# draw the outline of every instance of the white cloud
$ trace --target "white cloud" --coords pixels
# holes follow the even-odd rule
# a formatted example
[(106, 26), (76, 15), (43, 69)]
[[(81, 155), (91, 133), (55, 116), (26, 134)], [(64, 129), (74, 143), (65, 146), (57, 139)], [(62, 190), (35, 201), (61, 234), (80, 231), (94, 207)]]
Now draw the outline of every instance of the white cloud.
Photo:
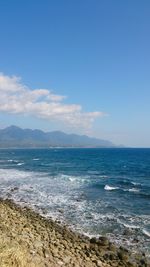
[(64, 104), (63, 101), (66, 97), (61, 95), (56, 95), (49, 90), (45, 89), (38, 89), (32, 90), (28, 87), (22, 84), (20, 78), (15, 76), (9, 77), (0, 72), (0, 111), (9, 113), (18, 114), (26, 114), (49, 120), (53, 120), (64, 123), (68, 126), (75, 127), (89, 128), (97, 117), (101, 117), (105, 115), (103, 112), (95, 111), (97, 112), (82, 112), (82, 105), (72, 104)]

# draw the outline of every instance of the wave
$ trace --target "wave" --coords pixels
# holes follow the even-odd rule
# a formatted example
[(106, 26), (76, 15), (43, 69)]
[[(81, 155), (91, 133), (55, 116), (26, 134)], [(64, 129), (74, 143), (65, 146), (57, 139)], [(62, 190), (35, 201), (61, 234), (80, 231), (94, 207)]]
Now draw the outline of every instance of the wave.
[(105, 184), (104, 189), (109, 191), (114, 190), (120, 189), (118, 188), (120, 187), (115, 187), (107, 185), (106, 186)]
[(123, 191), (128, 192), (140, 192), (140, 189), (134, 188), (130, 188), (128, 189), (123, 189)]
[(18, 166), (24, 165), (24, 163), (22, 162), (17, 163)]
[(136, 186), (141, 188), (141, 183), (132, 181), (128, 180), (130, 179), (126, 179), (120, 180), (120, 178), (117, 182), (118, 185), (127, 186), (125, 187), (132, 186)]
[(135, 182), (130, 181), (132, 182), (130, 183), (136, 186), (137, 184), (137, 186), (142, 184)]
[(5, 180), (7, 181), (12, 180), (16, 180), (30, 177), (32, 173), (33, 172), (27, 172), (19, 170), (13, 169), (0, 169), (0, 180), (5, 181)]
[(140, 190), (136, 188), (131, 188), (130, 187), (129, 192), (139, 192)]
[(116, 182), (119, 184), (125, 186), (130, 186), (131, 185), (131, 181), (127, 179), (121, 180), (120, 179)]
[(15, 164), (19, 162), (18, 160), (10, 159), (6, 160), (3, 160), (3, 162), (15, 163)]
[(140, 192), (140, 189), (134, 188), (125, 189), (118, 187), (107, 185), (106, 186), (105, 184), (104, 189), (109, 191), (114, 190), (121, 190), (125, 192)]
[(87, 176), (77, 176), (62, 174), (58, 174), (58, 176), (56, 176), (56, 180), (57, 179), (61, 178), (59, 179), (63, 180), (67, 182), (68, 181), (75, 184), (75, 183), (78, 184), (82, 184), (86, 182), (87, 183), (89, 177)]
[(71, 177), (73, 176), (69, 177), (68, 176), (68, 180), (71, 182), (76, 182), (77, 178), (75, 177)]
[(88, 174), (100, 175), (99, 174), (99, 172), (94, 170), (88, 170)]
[(150, 232), (144, 229), (142, 231), (146, 236), (150, 237)]
[(140, 226), (139, 226), (132, 224), (125, 223), (123, 222), (119, 219), (117, 219), (117, 221), (118, 223), (123, 225), (125, 227), (131, 229), (140, 229)]

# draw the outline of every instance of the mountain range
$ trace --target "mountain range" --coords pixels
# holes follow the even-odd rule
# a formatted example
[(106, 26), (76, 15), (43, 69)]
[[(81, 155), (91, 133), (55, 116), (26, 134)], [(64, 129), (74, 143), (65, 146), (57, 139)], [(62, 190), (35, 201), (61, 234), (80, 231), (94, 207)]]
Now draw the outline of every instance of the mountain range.
[(102, 148), (107, 147), (107, 148), (111, 147), (115, 147), (115, 146), (112, 142), (105, 140), (94, 138), (89, 137), (85, 135), (69, 134), (59, 131), (46, 132), (36, 129), (35, 130), (29, 129), (23, 129), (16, 126), (11, 126), (4, 129), (0, 129), (0, 148), (14, 148), (12, 147), (20, 148), (24, 148), (28, 147), (35, 148), (42, 147), (40, 148), (55, 147), (94, 147), (100, 147)]

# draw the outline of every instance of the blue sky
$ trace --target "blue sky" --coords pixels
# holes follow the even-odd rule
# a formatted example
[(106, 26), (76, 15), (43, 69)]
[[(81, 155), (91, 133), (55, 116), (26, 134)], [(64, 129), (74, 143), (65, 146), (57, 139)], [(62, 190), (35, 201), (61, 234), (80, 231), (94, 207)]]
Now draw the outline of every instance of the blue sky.
[(127, 146), (150, 147), (150, 50), (150, 0), (130, 0), (123, 1), (117, 0), (52, 0), (32, 0), (28, 1), (22, 0), (0, 0), (0, 7), (0, 92), (0, 128), (13, 124), (26, 128), (39, 128), (45, 130), (62, 130), (66, 132), (72, 132), (94, 136), (112, 141), (117, 144), (123, 144)]

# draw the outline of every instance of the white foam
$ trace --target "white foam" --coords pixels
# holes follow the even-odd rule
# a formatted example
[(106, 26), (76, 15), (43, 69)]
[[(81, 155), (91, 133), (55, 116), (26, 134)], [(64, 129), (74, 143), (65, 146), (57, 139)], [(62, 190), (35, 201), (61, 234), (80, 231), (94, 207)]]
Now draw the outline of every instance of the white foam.
[(38, 158), (33, 158), (34, 161), (38, 161), (40, 159)]
[(144, 229), (142, 231), (146, 236), (150, 237), (150, 232)]
[(62, 179), (63, 183), (64, 183), (65, 180), (68, 185), (69, 185), (68, 182), (68, 181), (71, 182), (70, 185), (72, 182), (72, 186), (76, 186), (78, 187), (84, 183), (86, 182), (87, 183), (88, 181), (87, 176), (74, 176), (62, 174), (58, 174), (60, 175), (56, 176), (55, 180), (56, 178), (56, 180), (59, 179), (59, 184)]
[(107, 222), (105, 221), (112, 220), (116, 219), (116, 218), (115, 214), (111, 213), (113, 214), (106, 213), (108, 214), (103, 214), (92, 212), (94, 213), (91, 213), (92, 216), (95, 221), (102, 221), (100, 222), (104, 221), (105, 224)]
[(132, 188), (127, 191), (131, 192), (139, 192), (140, 190), (136, 188)]
[(22, 162), (17, 163), (18, 166), (21, 166), (25, 164)]
[(140, 229), (140, 226), (135, 225), (131, 224), (132, 225), (125, 223), (124, 223), (119, 220), (119, 221), (123, 226), (124, 224), (124, 227), (132, 229)]
[(32, 184), (24, 184), (22, 185), (21, 185), (19, 189), (23, 191), (33, 191), (33, 187)]
[(129, 189), (123, 189), (124, 192), (139, 192), (141, 190), (136, 188), (131, 188)]
[(119, 187), (115, 187), (107, 185), (105, 185), (104, 189), (109, 191), (119, 189)]
[[(147, 225), (149, 224), (149, 216), (145, 215), (141, 218), (137, 217), (129, 218), (133, 215), (121, 214), (120, 215), (119, 219), (117, 211), (106, 211), (107, 204), (103, 198), (99, 199), (94, 203), (88, 197), (88, 193), (83, 186), (88, 183), (92, 183), (91, 175), (67, 175), (60, 173), (54, 176), (49, 173), (43, 172), (37, 172), (24, 171), (13, 169), (0, 169), (0, 187), (4, 196), (15, 186), (19, 187), (17, 191), (12, 192), (12, 198), (17, 202), (23, 205), (28, 205), (36, 209), (40, 212), (45, 209), (48, 213), (43, 216), (50, 216), (55, 219), (74, 225), (76, 231), (78, 227), (83, 232), (89, 235), (94, 232), (93, 228), (96, 229), (105, 229), (105, 227), (113, 225), (121, 224), (125, 227), (133, 229), (133, 234), (135, 229), (143, 229), (143, 235), (150, 236), (150, 233), (145, 229), (149, 229)], [(122, 188), (113, 186), (106, 184), (104, 189), (109, 191), (119, 189), (123, 190)], [(145, 225), (142, 227), (143, 217), (145, 221)], [(121, 242), (121, 237), (119, 237)], [(123, 228), (123, 226), (119, 226)]]
[(32, 174), (32, 172), (27, 172), (14, 169), (0, 169), (0, 180), (3, 181), (15, 180), (29, 178)]
[(131, 184), (132, 184), (136, 186), (136, 185), (140, 185), (140, 183), (135, 182), (131, 182)]
[(70, 182), (75, 182), (77, 179), (74, 177), (70, 177), (68, 178)]

